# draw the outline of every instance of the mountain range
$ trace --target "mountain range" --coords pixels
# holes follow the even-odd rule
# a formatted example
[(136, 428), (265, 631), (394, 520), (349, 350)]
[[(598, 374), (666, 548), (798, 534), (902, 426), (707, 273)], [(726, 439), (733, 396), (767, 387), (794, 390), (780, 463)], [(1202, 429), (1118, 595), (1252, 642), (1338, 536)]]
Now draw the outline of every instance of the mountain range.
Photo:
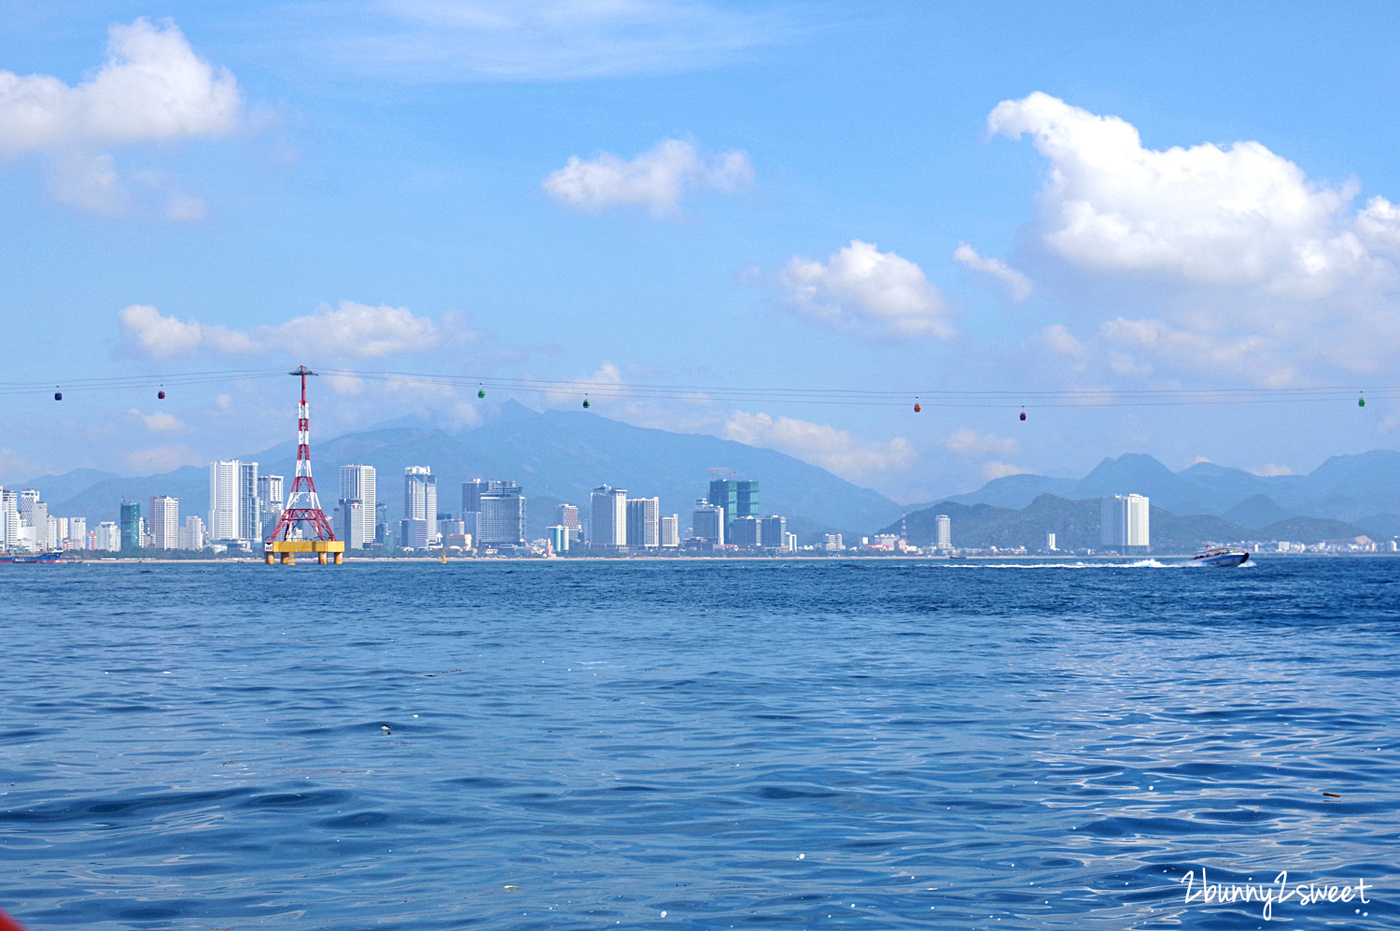
[[(679, 513), (684, 532), (696, 499), (707, 495), (711, 467), (732, 470), (741, 477), (760, 481), (761, 513), (786, 515), (791, 530), (807, 540), (822, 532), (865, 533), (901, 514), (900, 506), (888, 498), (782, 453), (703, 435), (680, 434), (628, 425), (586, 412), (536, 411), (508, 401), (495, 418), (474, 429), (450, 433), (425, 422), (400, 421), (322, 441), (312, 437), (312, 459), (323, 507), (329, 514), (338, 496), (340, 465), (354, 463), (376, 467), (378, 500), (387, 504), (391, 522), (402, 515), (404, 467), (415, 465), (431, 466), (437, 480), (439, 512), (460, 511), (460, 483), (472, 477), (515, 480), (527, 496), (527, 531), (536, 538), (555, 520), (555, 505), (566, 501), (587, 510), (590, 490), (605, 483), (639, 497), (660, 497), (661, 514)], [(151, 494), (178, 496), (181, 514), (206, 515), (209, 504), (209, 468), (189, 466), (159, 475), (130, 478), (88, 469), (34, 479), (24, 486), (39, 490), (55, 516), (87, 516), (90, 522), (116, 519), (122, 498), (145, 504)], [(283, 474), (289, 490), (294, 470), (296, 443), (289, 442), (234, 458), (259, 462), (261, 474)]]
[(1071, 500), (1084, 500), (1114, 494), (1138, 493), (1150, 497), (1152, 505), (1178, 515), (1202, 514), (1223, 517), (1246, 528), (1257, 529), (1289, 517), (1311, 517), (1353, 522), (1375, 518), (1392, 521), (1400, 525), (1400, 451), (1374, 450), (1366, 453), (1331, 457), (1307, 475), (1260, 475), (1203, 461), (1175, 473), (1148, 454), (1131, 454), (1105, 459), (1081, 480), (1029, 474), (1013, 475), (991, 481), (976, 492), (953, 496), (943, 500), (965, 505), (984, 504), (1009, 508), (1024, 508), (1044, 493)]

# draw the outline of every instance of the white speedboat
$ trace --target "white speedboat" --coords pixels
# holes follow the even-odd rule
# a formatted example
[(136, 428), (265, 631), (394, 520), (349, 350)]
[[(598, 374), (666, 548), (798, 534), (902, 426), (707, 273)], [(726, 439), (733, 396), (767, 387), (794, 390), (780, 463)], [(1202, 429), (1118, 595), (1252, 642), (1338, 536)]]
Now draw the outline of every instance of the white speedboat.
[(1248, 560), (1250, 553), (1242, 549), (1227, 547), (1212, 547), (1192, 557), (1192, 564), (1216, 567), (1233, 567), (1241, 565)]

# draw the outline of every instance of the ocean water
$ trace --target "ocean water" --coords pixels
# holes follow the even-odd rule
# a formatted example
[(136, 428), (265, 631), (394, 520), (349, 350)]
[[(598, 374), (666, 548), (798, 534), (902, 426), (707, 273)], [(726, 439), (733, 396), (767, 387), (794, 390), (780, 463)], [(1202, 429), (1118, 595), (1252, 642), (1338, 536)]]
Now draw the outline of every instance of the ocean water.
[(911, 561), (439, 563), (320, 566), (146, 565), (4, 567), (0, 582), (4, 658), (0, 731), (0, 905), (34, 931), (53, 928), (624, 929), (814, 928), (1185, 929), (1400, 928), (1400, 559), (1265, 559), (1241, 569)]

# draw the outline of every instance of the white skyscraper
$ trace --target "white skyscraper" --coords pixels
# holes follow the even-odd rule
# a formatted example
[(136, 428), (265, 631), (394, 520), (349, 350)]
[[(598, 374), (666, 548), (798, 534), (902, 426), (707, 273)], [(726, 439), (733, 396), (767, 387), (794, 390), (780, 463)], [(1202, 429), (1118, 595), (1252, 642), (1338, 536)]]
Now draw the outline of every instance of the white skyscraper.
[(181, 550), (196, 551), (203, 550), (205, 529), (203, 521), (197, 516), (191, 515), (186, 517), (179, 536), (179, 545)]
[(659, 497), (626, 499), (626, 537), (629, 546), (653, 549), (660, 547), (659, 506)]
[(152, 547), (156, 549), (179, 549), (179, 532), (178, 499), (173, 497), (158, 495), (149, 497), (148, 524), (152, 539)]
[(68, 525), (66, 541), (64, 545), (64, 549), (85, 549), (87, 545), (87, 521), (85, 517), (75, 517), (68, 520)]
[(589, 543), (594, 546), (619, 547), (628, 545), (627, 526), (627, 502), (625, 489), (615, 489), (603, 484), (591, 492), (591, 526)]
[(950, 518), (946, 515), (937, 515), (935, 519), (935, 546), (941, 550), (948, 550), (952, 548), (951, 539), (951, 523)]
[(437, 535), (437, 501), (436, 480), (429, 467), (409, 466), (405, 470), (404, 517), (409, 520), (424, 520), (426, 524), (426, 536), (429, 542)]
[(1149, 521), (1149, 500), (1146, 496), (1131, 494), (1101, 497), (1101, 541), (1104, 546), (1117, 548), (1126, 553), (1144, 553), (1150, 548)]
[(219, 541), (245, 540), (258, 543), (262, 537), (262, 523), (258, 497), (258, 463), (230, 460), (210, 462), (210, 498), (209, 529), (213, 539)]
[(659, 517), (659, 539), (661, 548), (676, 548), (680, 546), (679, 523), (677, 514)]
[(121, 549), (120, 529), (116, 522), (107, 521), (99, 523), (96, 529), (95, 549), (115, 552)]
[[(347, 465), (341, 467), (340, 505), (343, 511), (350, 509), (346, 502), (359, 501), (358, 515), (361, 525), (357, 534), (346, 534), (344, 538), (349, 548), (361, 547), (375, 540), (376, 501), (376, 476), (374, 467), (365, 465)], [(357, 537), (360, 542), (352, 543), (352, 537)]]

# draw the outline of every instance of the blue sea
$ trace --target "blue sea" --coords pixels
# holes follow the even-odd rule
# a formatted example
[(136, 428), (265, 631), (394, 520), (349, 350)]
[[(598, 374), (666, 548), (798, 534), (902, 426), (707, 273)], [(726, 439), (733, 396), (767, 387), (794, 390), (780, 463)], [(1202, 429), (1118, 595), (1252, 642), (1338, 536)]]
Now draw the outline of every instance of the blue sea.
[(1400, 558), (1277, 558), (1236, 569), (1183, 568), (1149, 560), (1115, 565), (876, 560), (349, 563), (342, 567), (168, 564), (1, 567), (0, 906), (34, 931), (49, 929), (826, 929), (1107, 929), (1400, 928)]

